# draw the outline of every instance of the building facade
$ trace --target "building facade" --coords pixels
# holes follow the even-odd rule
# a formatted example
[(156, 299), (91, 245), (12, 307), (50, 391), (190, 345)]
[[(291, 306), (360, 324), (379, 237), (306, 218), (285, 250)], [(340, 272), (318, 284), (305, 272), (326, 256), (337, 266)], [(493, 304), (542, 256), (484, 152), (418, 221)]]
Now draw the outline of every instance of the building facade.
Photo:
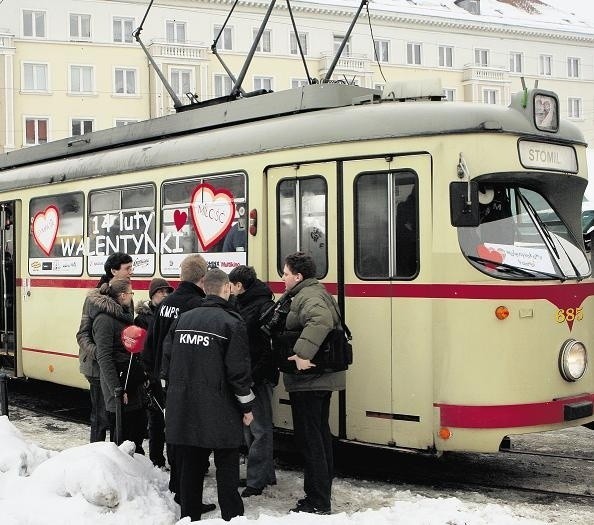
[[(142, 21), (149, 3), (145, 0), (55, 0), (42, 6), (33, 0), (21, 0), (15, 8), (14, 2), (0, 3), (0, 152), (165, 115), (174, 111), (174, 102), (132, 34)], [(558, 93), (562, 115), (580, 125), (589, 143), (594, 140), (594, 29), (583, 26), (539, 23), (538, 15), (519, 17), (511, 24), (468, 13), (451, 0), (441, 3), (441, 10), (423, 9), (421, 5), (407, 9), (385, 3), (362, 10), (331, 76), (333, 80), (380, 88), (388, 82), (440, 77), (446, 100), (508, 105), (511, 93), (535, 84)], [(234, 3), (230, 0), (162, 0), (149, 11), (141, 33), (142, 42), (182, 103), (227, 95), (234, 85), (225, 68), (238, 76), (270, 3), (265, 1), (241, 0), (225, 25), (225, 21)], [(324, 79), (356, 13), (357, 3), (332, 5), (311, 1), (291, 2), (296, 32), (285, 2), (279, 2), (272, 11), (242, 85), (244, 91), (289, 89), (308, 82), (308, 78)], [(218, 36), (216, 48), (222, 63), (210, 49)], [(465, 6), (471, 10), (481, 8), (478, 1)]]

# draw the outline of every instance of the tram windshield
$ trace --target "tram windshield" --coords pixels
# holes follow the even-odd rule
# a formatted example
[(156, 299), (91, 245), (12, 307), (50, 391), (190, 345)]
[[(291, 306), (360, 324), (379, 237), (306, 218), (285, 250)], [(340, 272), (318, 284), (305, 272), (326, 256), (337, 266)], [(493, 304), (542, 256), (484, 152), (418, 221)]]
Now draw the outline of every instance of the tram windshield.
[(515, 280), (538, 279), (581, 279), (590, 275), (590, 264), (580, 245), (563, 220), (541, 194), (526, 188), (501, 184), (479, 185), (480, 223), (478, 227), (459, 227), (458, 232), (460, 245), (464, 254), (471, 264), (483, 272), (498, 278)]

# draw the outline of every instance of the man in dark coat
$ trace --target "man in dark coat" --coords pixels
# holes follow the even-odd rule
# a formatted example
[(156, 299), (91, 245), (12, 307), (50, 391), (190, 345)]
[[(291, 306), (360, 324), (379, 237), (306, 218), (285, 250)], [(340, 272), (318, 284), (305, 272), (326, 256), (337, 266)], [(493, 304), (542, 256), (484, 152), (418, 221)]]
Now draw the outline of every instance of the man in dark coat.
[[(151, 380), (151, 391), (157, 401), (161, 406), (165, 406), (165, 396), (159, 379), (160, 375), (163, 347), (163, 342), (173, 323), (182, 313), (202, 305), (205, 295), (201, 285), (207, 270), (207, 263), (201, 255), (194, 254), (188, 256), (181, 262), (180, 269), (181, 282), (175, 291), (162, 301), (156, 314), (154, 321), (149, 327), (142, 357), (146, 370)], [(163, 455), (163, 448), (165, 444), (165, 424), (163, 416), (160, 411), (151, 422), (149, 439), (151, 460), (159, 466), (165, 465), (165, 459)], [(170, 490), (177, 494), (177, 477), (174, 458), (168, 451), (170, 467)], [(214, 504), (205, 504), (203, 513), (215, 510)]]
[[(149, 456), (154, 465), (158, 467), (165, 467), (165, 459), (163, 454), (164, 442), (164, 419), (162, 410), (164, 406), (164, 401), (161, 388), (160, 383), (153, 381), (149, 390), (150, 394), (154, 400), (147, 409), (149, 445)], [(155, 314), (163, 300), (174, 290), (165, 279), (158, 277), (152, 279), (149, 288), (149, 300), (139, 301), (136, 307), (136, 316), (134, 320), (134, 324), (148, 331), (154, 322)]]
[(252, 383), (246, 326), (241, 317), (229, 303), (230, 285), (228, 277), (222, 270), (214, 269), (207, 272), (203, 282), (206, 299), (201, 307), (182, 314), (172, 327), (164, 346), (161, 377), (167, 382), (168, 407), (166, 417), (166, 443), (174, 445), (175, 463), (179, 478), (179, 495), (182, 517), (189, 516), (192, 521), (200, 520), (204, 475), (210, 454), (214, 450), (218, 499), (223, 519), (227, 521), (244, 514), (243, 502), (237, 490), (239, 479), (239, 448), (243, 442), (242, 424), (249, 425), (253, 419), (251, 409), (254, 397), (250, 387)]
[(269, 287), (258, 278), (253, 267), (241, 265), (230, 271), (229, 278), (238, 309), (247, 326), (253, 385), (252, 388), (256, 397), (253, 407), (254, 421), (249, 427), (244, 427), (244, 435), (248, 449), (246, 486), (241, 495), (247, 497), (261, 494), (266, 485), (276, 485), (273, 455), (272, 395), (274, 386), (278, 383), (279, 373), (273, 360), (270, 339), (261, 329), (260, 317), (268, 310), (274, 307), (273, 295)]

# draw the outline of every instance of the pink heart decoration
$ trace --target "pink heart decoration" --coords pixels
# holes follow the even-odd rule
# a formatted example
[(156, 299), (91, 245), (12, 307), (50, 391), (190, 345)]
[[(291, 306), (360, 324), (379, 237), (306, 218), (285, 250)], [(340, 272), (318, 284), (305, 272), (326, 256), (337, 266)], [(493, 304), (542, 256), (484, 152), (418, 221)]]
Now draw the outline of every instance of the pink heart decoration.
[(59, 222), (59, 213), (57, 207), (50, 205), (43, 211), (36, 214), (33, 220), (32, 226), (34, 241), (47, 256), (50, 256), (58, 232)]
[(503, 262), (504, 258), (504, 254), (496, 250), (489, 248), (483, 244), (484, 245), (478, 245), (476, 249), (479, 257), (486, 259), (494, 263), (498, 264)]
[(186, 223), (187, 221), (188, 216), (186, 212), (185, 211), (175, 210), (174, 213), (174, 221), (177, 231), (180, 231)]
[(199, 239), (205, 251), (213, 246), (226, 235), (230, 228), (234, 217), (235, 208), (233, 196), (229, 190), (223, 189), (216, 190), (211, 184), (203, 183), (196, 187), (192, 195), (190, 204), (191, 218)]

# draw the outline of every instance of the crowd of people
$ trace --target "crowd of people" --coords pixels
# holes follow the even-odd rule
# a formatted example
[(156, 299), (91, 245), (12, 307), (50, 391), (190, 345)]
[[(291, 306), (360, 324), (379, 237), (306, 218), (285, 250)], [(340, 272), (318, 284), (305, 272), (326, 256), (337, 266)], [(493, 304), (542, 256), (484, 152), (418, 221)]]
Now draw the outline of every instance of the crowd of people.
[[(155, 466), (170, 471), (169, 487), (181, 509), (181, 516), (196, 521), (217, 506), (202, 501), (204, 475), (209, 471), (211, 453), (214, 458), (218, 502), (224, 521), (244, 514), (243, 499), (262, 494), (266, 487), (276, 484), (273, 451), (272, 395), (279, 378), (279, 364), (283, 372), (283, 382), (290, 398), (296, 447), (304, 458), (304, 498), (296, 502), (293, 512), (330, 514), (333, 471), (332, 437), (328, 426), (331, 391), (345, 389), (345, 372), (316, 371), (313, 359), (330, 332), (342, 326), (336, 303), (317, 279), (314, 258), (299, 251), (286, 257), (282, 279), (287, 289), (277, 303), (268, 285), (258, 278), (254, 268), (243, 265), (234, 268), (229, 275), (217, 268), (209, 269), (202, 255), (188, 255), (180, 265), (180, 283), (175, 290), (164, 278), (154, 278), (150, 283), (148, 300), (138, 301), (135, 308), (132, 286), (133, 259), (126, 253), (114, 253), (104, 262), (105, 274), (85, 299), (78, 334), (80, 370), (89, 382), (91, 405), (91, 442), (106, 440), (108, 430), (111, 441), (116, 441), (116, 413), (121, 405), (121, 438), (135, 443), (137, 453), (144, 454), (143, 441), (148, 431), (149, 457)], [(141, 352), (132, 354), (124, 343), (126, 329), (133, 324), (147, 331)], [(274, 333), (285, 329), (295, 334), (290, 357), (279, 357)], [(247, 457), (246, 479), (240, 480), (240, 454), (243, 450)], [(281, 358), (294, 363), (291, 371), (278, 362)]]

